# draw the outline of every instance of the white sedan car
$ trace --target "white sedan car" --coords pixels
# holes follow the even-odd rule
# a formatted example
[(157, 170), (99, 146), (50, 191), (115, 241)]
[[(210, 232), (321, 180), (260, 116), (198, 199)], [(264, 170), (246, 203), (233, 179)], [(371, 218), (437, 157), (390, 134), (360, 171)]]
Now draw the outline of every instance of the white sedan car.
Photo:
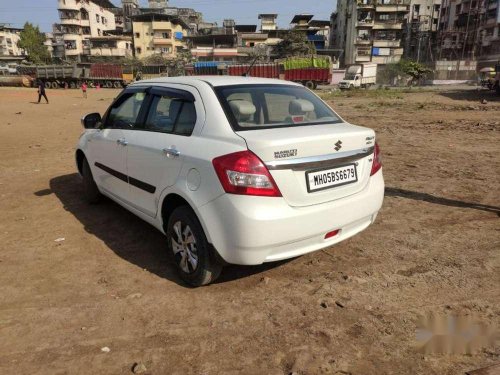
[(166, 247), (173, 258), (182, 279), (193, 286), (206, 285), (217, 278), (224, 264), (255, 265), (294, 257), (333, 245), (358, 233), (372, 224), (383, 202), (384, 187), (379, 150), (373, 130), (347, 123), (316, 95), (302, 86), (287, 81), (242, 77), (192, 77), (164, 78), (138, 82), (128, 87), (118, 96), (102, 118), (98, 113), (89, 114), (82, 119), (85, 130), (79, 141), (76, 152), (76, 163), (82, 177), (85, 196), (90, 203), (97, 202), (102, 193), (164, 233), (167, 238)]

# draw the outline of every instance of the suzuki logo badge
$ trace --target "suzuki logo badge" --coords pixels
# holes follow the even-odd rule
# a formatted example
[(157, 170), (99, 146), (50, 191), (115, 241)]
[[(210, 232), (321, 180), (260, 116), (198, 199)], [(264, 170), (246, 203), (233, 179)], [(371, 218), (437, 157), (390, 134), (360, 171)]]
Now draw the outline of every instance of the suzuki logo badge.
[(339, 151), (342, 147), (342, 142), (343, 141), (339, 140), (335, 143), (335, 148), (333, 148), (337, 151)]

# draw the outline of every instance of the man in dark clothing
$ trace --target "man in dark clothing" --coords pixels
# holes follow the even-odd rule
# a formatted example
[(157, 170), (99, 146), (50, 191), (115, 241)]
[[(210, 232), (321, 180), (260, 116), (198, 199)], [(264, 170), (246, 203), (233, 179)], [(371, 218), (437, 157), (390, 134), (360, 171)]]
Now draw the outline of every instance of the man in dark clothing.
[(49, 103), (48, 98), (47, 98), (45, 90), (45, 85), (43, 81), (39, 81), (38, 88), (38, 103), (40, 103), (42, 96), (44, 97), (47, 103), (48, 105)]

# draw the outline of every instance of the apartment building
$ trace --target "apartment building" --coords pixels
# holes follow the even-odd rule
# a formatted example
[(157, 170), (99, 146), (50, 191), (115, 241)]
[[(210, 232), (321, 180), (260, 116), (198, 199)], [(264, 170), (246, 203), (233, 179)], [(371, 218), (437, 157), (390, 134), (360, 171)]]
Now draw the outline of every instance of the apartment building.
[(346, 64), (369, 62), (380, 64), (385, 64), (398, 62), (403, 54), (402, 38), (403, 34), (403, 25), (409, 12), (410, 0), (339, 0), (336, 17), (334, 18), (336, 34), (333, 39), (335, 49), (343, 49), (344, 53), (341, 59)]
[(186, 48), (185, 39), (187, 35), (189, 27), (184, 21), (177, 17), (162, 13), (146, 13), (138, 15), (132, 16), (132, 27), (135, 56), (138, 58), (144, 58), (155, 54), (159, 54), (165, 57), (175, 58), (178, 52)]
[[(457, 60), (469, 59), (474, 60), (478, 56), (480, 35), (479, 32), (482, 24), (482, 20), (487, 16), (485, 12), (490, 3), (488, 0), (443, 0), (441, 8), (440, 25), (440, 54), (439, 52), (440, 59)], [(496, 23), (496, 10), (493, 10), (491, 19), (492, 24)], [(494, 0), (493, 5), (497, 5), (498, 0)]]
[(55, 25), (53, 29), (54, 38), (62, 41), (64, 48), (65, 58), (83, 62), (87, 57), (91, 55), (91, 49), (90, 38), (104, 36), (107, 31), (112, 31), (116, 30), (115, 15), (109, 10), (115, 7), (109, 0), (58, 0), (58, 6), (60, 23)]
[(19, 42), (20, 38), (20, 33), (23, 29), (11, 27), (7, 24), (0, 24), (0, 56), (24, 56), (24, 50), (18, 47), (17, 43)]
[(439, 55), (442, 59), (455, 60), (479, 60), (478, 68), (492, 66), (497, 63), (500, 58), (500, 40), (499, 35), (500, 13), (500, 0), (443, 0), (440, 19), (440, 34), (439, 39), (441, 50)]
[(406, 18), (403, 32), (404, 48), (404, 57), (419, 61), (433, 61), (436, 59), (435, 52), (437, 45), (437, 39), (440, 15), (441, 0), (412, 0), (407, 18)]
[(492, 66), (500, 60), (500, 36), (499, 32), (500, 20), (500, 0), (484, 0), (483, 7), (482, 17), (478, 33), (479, 34), (478, 45), (479, 67), (483, 67)]

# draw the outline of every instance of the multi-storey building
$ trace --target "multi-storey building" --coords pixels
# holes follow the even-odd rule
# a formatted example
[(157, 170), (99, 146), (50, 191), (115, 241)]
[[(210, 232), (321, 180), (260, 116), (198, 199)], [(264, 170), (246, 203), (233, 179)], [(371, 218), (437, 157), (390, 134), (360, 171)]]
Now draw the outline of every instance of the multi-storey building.
[(412, 0), (408, 16), (405, 21), (403, 33), (404, 45), (404, 53), (405, 57), (418, 61), (432, 61), (436, 59), (435, 52), (437, 45), (437, 37), (439, 22), (441, 0)]
[[(440, 50), (439, 55), (440, 59), (457, 60), (473, 60), (477, 58), (479, 50), (480, 32), (482, 21), (487, 15), (487, 9), (490, 3), (488, 0), (443, 0), (441, 6), (440, 27), (439, 25), (440, 33), (439, 39), (440, 45)], [(491, 24), (496, 23), (497, 14), (496, 9), (492, 12)], [(495, 6), (498, 1), (496, 0), (493, 3)]]
[(410, 0), (340, 0), (338, 4), (335, 29), (334, 44), (333, 49), (344, 49), (343, 60), (344, 64), (349, 64), (365, 62), (371, 62), (379, 64), (398, 62), (403, 54), (402, 35), (404, 21), (409, 11)]
[(24, 50), (18, 47), (18, 43), (20, 39), (20, 33), (22, 29), (11, 27), (7, 24), (0, 24), (0, 56), (24, 56)]
[(482, 13), (482, 17), (478, 33), (479, 35), (478, 45), (479, 67), (492, 66), (500, 60), (500, 36), (499, 32), (500, 20), (500, 0), (484, 0), (483, 6), (484, 10)]
[(135, 52), (135, 56), (139, 58), (144, 58), (155, 54), (159, 54), (168, 58), (170, 57), (175, 58), (178, 52), (186, 48), (185, 39), (187, 35), (189, 27), (184, 21), (177, 17), (162, 13), (146, 13), (131, 17), (133, 26), (133, 37)]
[(85, 60), (91, 53), (90, 37), (95, 37), (104, 36), (106, 31), (112, 31), (116, 30), (115, 15), (109, 9), (115, 8), (113, 4), (107, 0), (58, 0), (58, 6), (60, 23), (55, 25), (53, 30), (55, 39), (59, 38), (64, 45), (65, 54), (65, 58), (80, 61)]

